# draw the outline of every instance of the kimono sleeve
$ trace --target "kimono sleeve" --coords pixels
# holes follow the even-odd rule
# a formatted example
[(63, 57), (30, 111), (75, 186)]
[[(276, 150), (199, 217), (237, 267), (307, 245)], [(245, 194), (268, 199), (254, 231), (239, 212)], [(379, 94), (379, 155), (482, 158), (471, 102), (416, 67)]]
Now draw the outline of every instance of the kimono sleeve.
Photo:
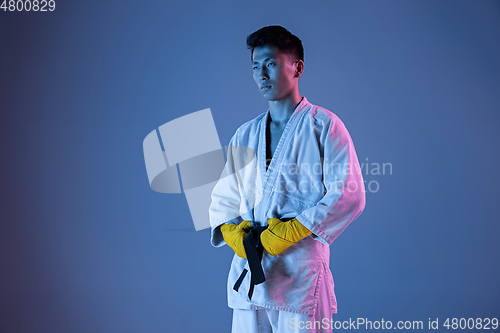
[(365, 188), (359, 163), (352, 140), (345, 126), (339, 118), (328, 118), (319, 137), (320, 145), (323, 149), (323, 181), (326, 191), (323, 197), (313, 206), (302, 211), (296, 218), (315, 235), (318, 236), (317, 240), (329, 245), (340, 235), (345, 228), (361, 214), (365, 206)]
[[(240, 216), (240, 207), (241, 197), (237, 178), (235, 175), (234, 169), (231, 165), (231, 158), (228, 152), (228, 157), (224, 169), (211, 194), (211, 203), (209, 209), (209, 216), (211, 227), (211, 244), (215, 247), (222, 247), (225, 243), (222, 234), (220, 230), (220, 226), (225, 223), (233, 223), (238, 224), (243, 220)], [(237, 133), (234, 134), (229, 143), (229, 147), (233, 147), (237, 145), (236, 138)], [(229, 153), (231, 149), (227, 149)]]

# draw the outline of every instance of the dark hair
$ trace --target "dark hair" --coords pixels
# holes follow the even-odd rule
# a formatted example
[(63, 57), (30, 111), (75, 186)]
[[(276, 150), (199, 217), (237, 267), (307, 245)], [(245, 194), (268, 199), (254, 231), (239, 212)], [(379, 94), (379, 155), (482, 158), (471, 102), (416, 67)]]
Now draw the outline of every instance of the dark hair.
[(258, 47), (268, 45), (275, 47), (282, 52), (290, 55), (297, 60), (304, 60), (304, 52), (302, 43), (300, 39), (281, 26), (275, 25), (267, 26), (260, 29), (251, 34), (247, 38), (247, 45), (248, 49), (251, 49), (251, 60), (253, 57), (253, 51), (255, 47)]

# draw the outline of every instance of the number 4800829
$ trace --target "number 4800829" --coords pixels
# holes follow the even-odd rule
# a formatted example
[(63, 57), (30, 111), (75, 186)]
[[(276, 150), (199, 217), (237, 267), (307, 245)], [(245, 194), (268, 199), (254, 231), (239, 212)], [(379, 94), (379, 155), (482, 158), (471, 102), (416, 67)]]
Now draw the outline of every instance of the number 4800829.
[(55, 11), (55, 0), (16, 0), (4, 0), (1, 5), (0, 8), (5, 11)]

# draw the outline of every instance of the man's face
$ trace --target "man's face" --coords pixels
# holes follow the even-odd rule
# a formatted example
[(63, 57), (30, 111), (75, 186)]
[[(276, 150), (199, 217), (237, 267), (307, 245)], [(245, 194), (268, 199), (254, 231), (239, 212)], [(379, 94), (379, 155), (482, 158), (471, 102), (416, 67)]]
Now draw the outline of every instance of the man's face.
[(253, 63), (253, 77), (259, 89), (265, 98), (270, 101), (279, 100), (285, 98), (292, 93), (293, 89), (298, 85), (298, 77), (294, 77), (297, 68), (296, 63), (286, 54), (282, 53), (276, 48), (272, 46), (264, 46), (254, 48), (252, 57)]

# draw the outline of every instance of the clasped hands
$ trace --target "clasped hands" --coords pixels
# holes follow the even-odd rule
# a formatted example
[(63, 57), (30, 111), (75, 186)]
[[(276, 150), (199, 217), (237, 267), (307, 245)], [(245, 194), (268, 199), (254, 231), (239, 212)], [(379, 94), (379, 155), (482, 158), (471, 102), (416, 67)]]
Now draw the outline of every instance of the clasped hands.
[[(270, 254), (274, 256), (281, 253), (291, 246), (312, 233), (295, 218), (287, 222), (284, 222), (276, 218), (272, 218), (268, 220), (268, 228), (261, 233), (260, 238), (262, 244), (265, 250)], [(243, 221), (238, 225), (231, 223), (221, 225), (221, 230), (223, 237), (226, 242), (235, 252), (240, 258), (246, 258), (245, 250), (243, 244), (243, 240), (247, 235), (251, 227), (251, 221)]]

